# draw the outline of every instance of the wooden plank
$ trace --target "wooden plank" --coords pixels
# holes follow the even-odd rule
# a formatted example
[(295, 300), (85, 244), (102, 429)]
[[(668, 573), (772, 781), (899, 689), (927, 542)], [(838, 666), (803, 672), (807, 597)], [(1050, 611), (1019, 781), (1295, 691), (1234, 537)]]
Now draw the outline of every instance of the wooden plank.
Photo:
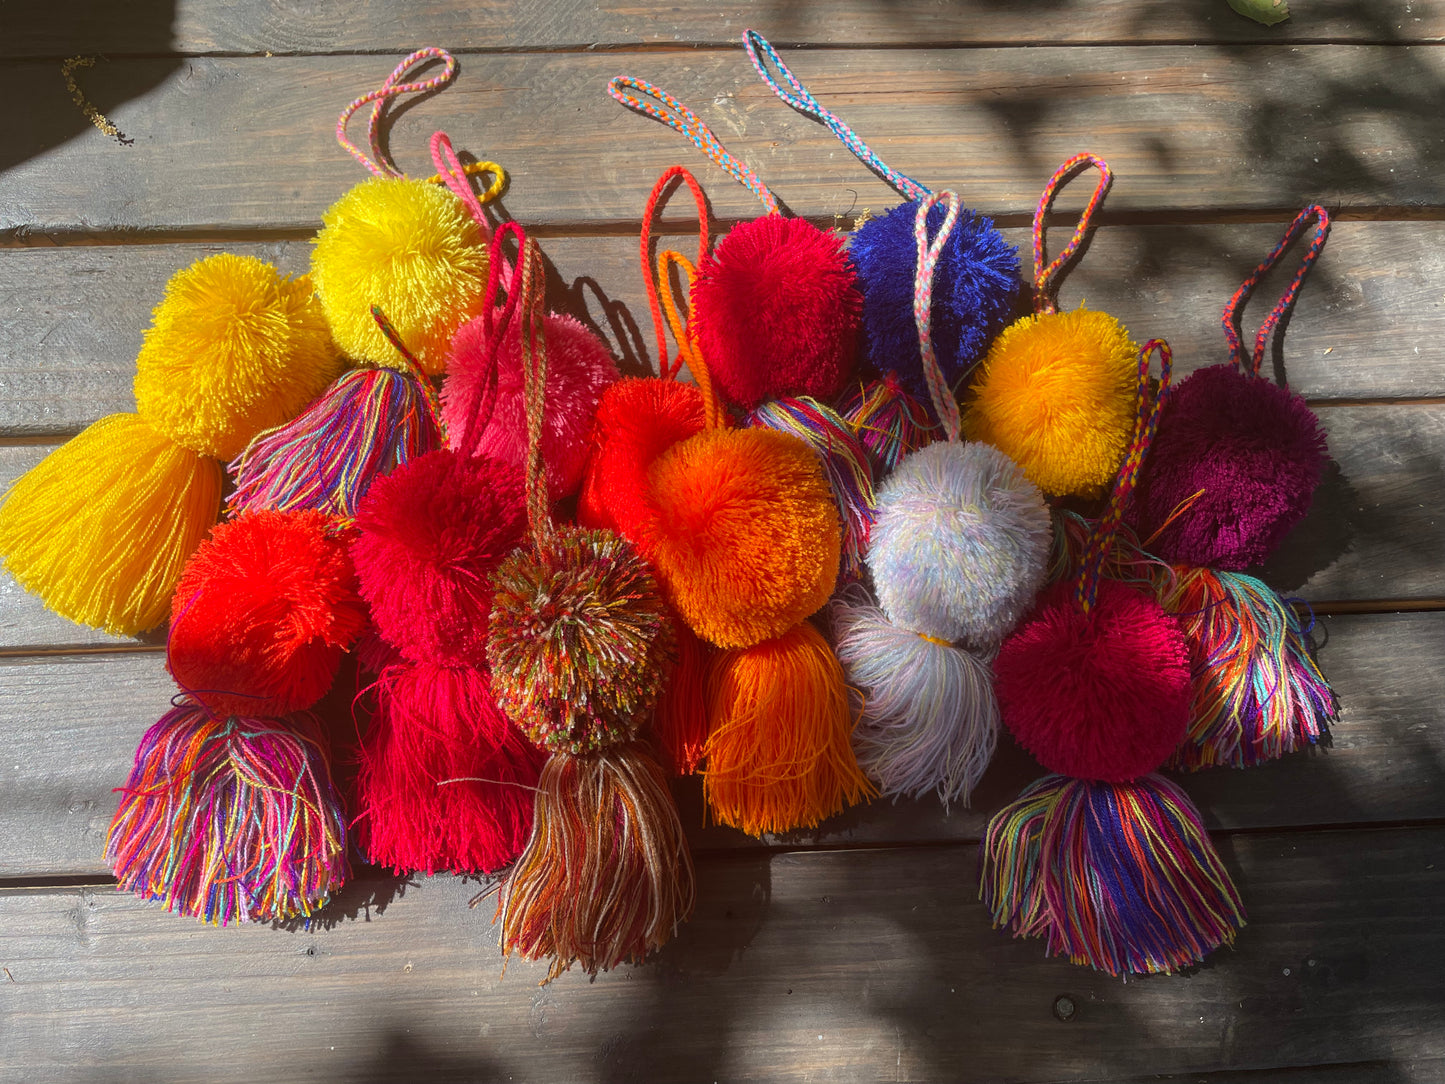
[(676, 2), (660, 7), (631, 3), (560, 0), (535, 9), (506, 4), (472, 5), (440, 0), (409, 5), (404, 14), (383, 0), (362, 0), (342, 10), (323, 7), (296, 8), (266, 0), (181, 0), (125, 11), (97, 0), (79, 0), (69, 8), (65, 26), (38, 0), (9, 0), (7, 33), (0, 57), (68, 56), (80, 53), (131, 54), (392, 52), (399, 56), (421, 46), (440, 44), (455, 50), (564, 49), (733, 43), (742, 27), (755, 25), (777, 44), (796, 42), (845, 45), (1096, 43), (1133, 44), (1171, 42), (1430, 41), (1445, 37), (1445, 16), (1433, 5), (1397, 0), (1368, 5), (1348, 0), (1302, 6), (1291, 20), (1269, 30), (1236, 15), (1212, 0), (1186, 0), (1160, 7), (1141, 0), (1077, 0), (1047, 4), (1049, 18), (1041, 19), (1036, 5), (943, 4), (907, 0), (882, 7), (853, 0), (759, 8), (738, 0), (722, 3)]
[[(72, 434), (104, 413), (133, 409), (134, 359), (168, 276), (192, 262), (222, 250), (264, 258), (292, 275), (307, 270), (310, 247), (305, 241), (0, 249), (0, 435), (34, 437)], [(1282, 349), (1290, 384), (1312, 400), (1445, 397), (1445, 309), (1438, 283), (1445, 280), (1445, 223), (1339, 222), (1294, 312)], [(1278, 224), (1207, 226), (1108, 226), (1095, 232), (1086, 258), (1066, 277), (1060, 301), (1071, 308), (1083, 302), (1116, 315), (1141, 338), (1158, 334), (1170, 339), (1181, 373), (1225, 357), (1218, 315), (1236, 287), (1279, 236)], [(585, 319), (604, 334), (623, 363), (637, 368), (656, 351), (634, 240), (623, 237), (557, 237), (544, 240), (552, 269), (548, 303)], [(1007, 229), (1004, 234), (1027, 253), (1028, 230)], [(1261, 287), (1260, 316), (1276, 292), (1273, 277)]]
[(214, 930), (103, 890), (13, 892), (0, 897), (0, 953), (14, 981), (0, 986), (8, 1024), (0, 1038), (0, 1063), (17, 1079), (343, 1080), (953, 1080), (963, 1065), (973, 1081), (1117, 1081), (1125, 1077), (1377, 1061), (1399, 1068), (1392, 1081), (1414, 1080), (1408, 1066), (1445, 1058), (1438, 1017), (1445, 981), (1437, 963), (1445, 942), (1434, 904), (1445, 887), (1445, 829), (1234, 836), (1222, 842), (1252, 917), (1233, 950), (1221, 950), (1193, 975), (1122, 982), (1043, 956), (1042, 946), (993, 931), (974, 896), (975, 852), (969, 847), (735, 856), (701, 862), (697, 914), (653, 961), (596, 979), (573, 973), (540, 990), (541, 966), (513, 963), (503, 978), (484, 907), (468, 910), (475, 886), (443, 878), (404, 888), (368, 882), (348, 893), (335, 928)]
[[(1278, 589), (1325, 605), (1338, 602), (1368, 604), (1373, 600), (1424, 601), (1445, 599), (1445, 519), (1441, 516), (1438, 496), (1445, 473), (1445, 402), (1384, 405), (1325, 405), (1318, 408), (1334, 459), (1308, 518), (1290, 535), (1263, 574)], [(0, 571), (0, 652), (136, 642), (86, 629), (51, 614)], [(0, 493), (55, 446), (46, 443), (0, 446)], [(148, 634), (141, 642), (155, 644), (160, 637)]]
[[(1143, 50), (1112, 48), (865, 50), (798, 54), (799, 75), (899, 168), (932, 185), (958, 184), (971, 204), (990, 213), (1027, 214), (1054, 165), (1086, 146), (1110, 160), (1119, 178), (1108, 208), (1113, 212), (1274, 213), (1315, 199), (1357, 210), (1445, 204), (1444, 144), (1435, 123), (1445, 104), (1445, 53), (1425, 46), (1247, 46), (1225, 51), (1165, 46)], [(343, 56), (161, 60), (115, 60), (85, 72), (98, 106), (114, 99), (111, 118), (134, 144), (122, 145), (83, 122), (52, 65), (18, 62), (0, 67), (0, 94), (34, 103), (16, 116), (0, 162), (0, 235), (27, 240), (50, 233), (168, 229), (202, 231), (262, 226), (306, 229), (361, 174), (330, 136), (340, 106), (380, 83), (390, 58)], [(751, 163), (795, 213), (825, 218), (894, 199), (885, 185), (849, 159), (830, 132), (777, 102), (736, 49), (640, 55), (552, 54), (496, 55), (468, 61), (454, 88), (396, 118), (389, 141), (402, 168), (429, 172), (424, 142), (435, 128), (447, 128), (459, 147), (499, 158), (512, 174), (506, 210), (531, 225), (635, 222), (653, 179), (668, 165), (684, 160), (702, 172), (721, 218), (753, 217), (759, 209), (749, 192), (712, 171), (676, 132), (617, 106), (603, 91), (607, 78), (625, 71), (652, 79), (701, 109), (733, 152)]]
[[(1299, 755), (1246, 772), (1217, 770), (1183, 778), (1213, 829), (1254, 829), (1445, 818), (1445, 613), (1332, 617), (1325, 621), (1321, 663), (1337, 690), (1344, 712), (1331, 750)], [(164, 711), (174, 690), (158, 653), (0, 659), (0, 795), (0, 877), (103, 875), (101, 852), (116, 799), (111, 790), (123, 781), (142, 733)], [(772, 841), (781, 845), (834, 847), (977, 838), (985, 819), (1043, 772), (1025, 755), (1006, 741), (975, 797), (975, 809), (943, 812), (936, 801), (871, 804), (829, 820), (822, 829)], [(706, 826), (699, 788), (693, 779), (678, 785), (679, 806), (695, 847), (705, 849), (749, 848), (753, 844), (732, 830)]]

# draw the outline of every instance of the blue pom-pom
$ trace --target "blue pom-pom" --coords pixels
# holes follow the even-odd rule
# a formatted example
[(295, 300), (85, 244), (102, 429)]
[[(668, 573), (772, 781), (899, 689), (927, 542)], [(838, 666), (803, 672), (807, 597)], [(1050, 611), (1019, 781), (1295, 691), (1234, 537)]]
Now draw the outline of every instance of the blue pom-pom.
[[(985, 353), (993, 338), (1016, 314), (1020, 289), (1018, 249), (1007, 243), (989, 219), (963, 210), (935, 269), (931, 333), (938, 361), (951, 386)], [(918, 203), (914, 200), (866, 222), (853, 233), (849, 250), (855, 264), (864, 300), (862, 323), (866, 361), (881, 374), (893, 370), (909, 393), (928, 401), (912, 308), (917, 254), (914, 227)], [(940, 204), (930, 210), (928, 220), (931, 233), (942, 225), (946, 209)]]

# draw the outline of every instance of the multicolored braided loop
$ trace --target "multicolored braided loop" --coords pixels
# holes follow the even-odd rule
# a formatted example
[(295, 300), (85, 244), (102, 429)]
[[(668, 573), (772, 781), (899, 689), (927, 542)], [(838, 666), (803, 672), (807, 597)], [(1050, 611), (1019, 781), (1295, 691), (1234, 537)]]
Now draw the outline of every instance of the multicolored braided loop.
[[(749, 29), (743, 33), (745, 49), (759, 75), (781, 100), (799, 112), (813, 117), (825, 124), (861, 162), (879, 175), (909, 200), (916, 200), (929, 194), (930, 190), (902, 173), (891, 168), (861, 139), (853, 129), (828, 109), (821, 105), (782, 60), (772, 45), (756, 31)], [(791, 93), (778, 84), (765, 65), (763, 55), (768, 59), (791, 89)]]
[[(1112, 547), (1169, 394), (1172, 368), (1172, 351), (1163, 339), (1152, 339), (1140, 348), (1138, 361), (1136, 422), (1133, 437), (1125, 455), (1105, 509), (1090, 531), (1082, 558), (1076, 598), (1086, 613), (1093, 606), (1107, 555)], [(1151, 356), (1157, 350), (1160, 357), (1160, 377), (1157, 391), (1151, 396), (1150, 368)]]
[[(439, 88), (454, 80), (457, 68), (456, 59), (445, 50), (435, 47), (427, 47), (414, 52), (400, 62), (380, 88), (354, 100), (345, 107), (339, 117), (336, 130), (337, 140), (361, 165), (379, 177), (401, 177), (406, 176), (390, 162), (380, 146), (379, 123), (387, 100), (409, 93), (425, 93)], [(350, 119), (359, 109), (370, 103), (375, 103), (368, 121), (367, 132), (372, 158), (349, 140), (345, 130)], [(442, 72), (428, 80), (408, 83), (398, 82), (408, 69), (419, 62), (439, 58), (445, 65)]]
[(431, 423), (435, 425), (438, 432), (444, 432), (440, 402), (436, 388), (418, 361), (405, 345), (399, 334), (379, 306), (373, 304), (370, 309), (373, 318), (382, 333), (402, 357), (408, 373), (422, 392)]
[(761, 201), (769, 214), (780, 213), (776, 198), (750, 167), (730, 154), (704, 122), (686, 106), (653, 84), (633, 77), (617, 76), (608, 82), (608, 94), (628, 108), (659, 120), (685, 135), (703, 154), (753, 192)]
[(660, 204), (665, 198), (673, 181), (679, 177), (685, 182), (693, 196), (698, 213), (699, 235), (698, 254), (694, 266), (702, 263), (710, 248), (707, 204), (705, 195), (693, 174), (683, 166), (675, 165), (664, 171), (655, 184), (645, 207), (640, 238), (640, 256), (655, 331), (658, 343), (659, 375), (665, 379), (676, 379), (684, 363), (684, 349), (681, 343), (676, 357), (669, 361), (665, 325), (659, 300), (657, 283), (650, 254), (652, 225)]
[[(1112, 170), (1103, 159), (1089, 152), (1083, 152), (1070, 158), (1059, 166), (1044, 188), (1033, 217), (1033, 244), (1035, 287), (1035, 312), (1050, 313), (1057, 311), (1056, 297), (1057, 277), (1064, 267), (1074, 258), (1091, 225), (1092, 218), (1108, 191), (1113, 179)], [(1069, 179), (1090, 166), (1097, 168), (1101, 176), (1079, 220), (1070, 241), (1053, 261), (1045, 264), (1044, 219), (1060, 187)]]
[[(951, 191), (925, 194), (920, 200), (915, 217), (915, 238), (917, 246), (917, 259), (913, 308), (923, 370), (931, 399), (948, 440), (956, 442), (960, 439), (961, 422), (958, 404), (938, 363), (931, 336), (931, 310), (935, 267), (960, 214), (961, 202), (957, 194)], [(941, 202), (946, 206), (945, 218), (931, 244), (928, 237), (928, 216), (933, 206)]]
[[(1331, 222), (1329, 214), (1322, 205), (1310, 205), (1299, 212), (1275, 247), (1236, 291), (1223, 311), (1222, 322), (1231, 360), (1245, 375), (1258, 375), (1270, 337), (1280, 322), (1293, 306), (1300, 288), (1327, 240)], [(1276, 264), (1312, 219), (1318, 220), (1315, 232), (1288, 287), (1262, 323), (1256, 335), (1252, 356), (1247, 358), (1243, 352), (1240, 314), (1258, 283)]]

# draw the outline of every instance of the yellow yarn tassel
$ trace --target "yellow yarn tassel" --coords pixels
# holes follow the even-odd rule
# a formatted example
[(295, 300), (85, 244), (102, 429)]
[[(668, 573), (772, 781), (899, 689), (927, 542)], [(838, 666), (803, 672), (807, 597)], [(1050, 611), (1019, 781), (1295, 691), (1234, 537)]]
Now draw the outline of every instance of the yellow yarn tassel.
[(824, 638), (805, 621), (776, 638), (750, 647), (718, 653), (709, 676), (707, 698), (712, 729), (707, 742), (704, 792), (715, 820), (755, 836), (811, 826), (876, 793), (859, 768), (851, 743), (852, 722), (842, 668)]
[(222, 475), (220, 463), (181, 448), (134, 413), (105, 416), (52, 453), (14, 483), (0, 507), (0, 556), (17, 581), (63, 617), (128, 636), (155, 627), (167, 618), (175, 585), (185, 562), (219, 516)]

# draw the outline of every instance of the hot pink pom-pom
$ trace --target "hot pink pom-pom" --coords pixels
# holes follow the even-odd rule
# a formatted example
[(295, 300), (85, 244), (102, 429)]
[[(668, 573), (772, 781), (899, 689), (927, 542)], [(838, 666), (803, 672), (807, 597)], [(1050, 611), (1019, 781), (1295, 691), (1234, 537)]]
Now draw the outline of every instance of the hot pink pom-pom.
[(750, 411), (767, 399), (803, 394), (826, 400), (840, 389), (854, 369), (863, 298), (856, 285), (856, 273), (840, 235), (820, 229), (805, 220), (773, 214), (736, 226), (702, 262), (692, 289), (693, 320), (703, 356), (723, 396)]
[[(549, 492), (555, 500), (572, 495), (580, 485), (589, 448), (588, 439), (599, 399), (605, 389), (619, 379), (618, 369), (605, 344), (579, 321), (565, 314), (547, 313), (544, 324), (547, 365), (545, 398), (546, 408), (541, 444)], [(520, 467), (525, 463), (527, 436), (524, 406), (520, 324), (513, 323), (497, 359), (496, 402), (476, 444), (465, 431), (479, 390), (489, 379), (486, 367), (488, 341), (482, 316), (463, 325), (456, 333), (442, 395), (444, 420), (450, 445), (471, 454), (484, 453)]]
[(485, 665), (487, 626), (492, 603), (491, 572), (522, 542), (527, 526), (520, 468), (485, 455), (470, 460), (447, 448), (420, 456), (374, 482), (358, 510), (351, 551), (360, 586), (380, 635), (412, 661)]
[(996, 691), (1003, 721), (1015, 738), (1049, 770), (1077, 779), (1119, 783), (1138, 778), (1161, 766), (1183, 739), (1188, 724), (1191, 684), (1188, 650), (1181, 628), (1151, 596), (1118, 581), (1102, 580), (1094, 607), (1086, 614), (1075, 600), (1071, 584), (1059, 584), (1044, 595), (1034, 614), (1004, 642), (995, 661)]
[(535, 788), (545, 756), (523, 738), (495, 705), (485, 671), (469, 667), (403, 663), (386, 669), (376, 683), (376, 709), (364, 743), (358, 783), (358, 836), (363, 853), (372, 861), (400, 870), (475, 872), (490, 873), (510, 863), (523, 849), (531, 829)]

